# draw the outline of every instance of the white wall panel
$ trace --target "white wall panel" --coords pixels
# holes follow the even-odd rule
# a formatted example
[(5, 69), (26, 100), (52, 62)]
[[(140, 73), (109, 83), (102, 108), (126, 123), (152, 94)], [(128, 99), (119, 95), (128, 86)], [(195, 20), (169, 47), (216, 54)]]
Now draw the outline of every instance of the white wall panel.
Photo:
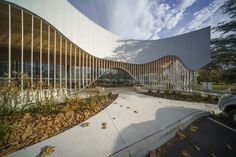
[(209, 52), (210, 46), (210, 28), (208, 27), (203, 29), (178, 36), (165, 39), (155, 40), (128, 40), (122, 39), (99, 26), (90, 20), (75, 8), (66, 0), (6, 0), (28, 10), (39, 16), (48, 22), (78, 46), (93, 55), (102, 58), (111, 58), (109, 59), (133, 63), (144, 63), (152, 61), (167, 55), (174, 55), (179, 57), (188, 68), (195, 70), (207, 64), (210, 60), (210, 56)]

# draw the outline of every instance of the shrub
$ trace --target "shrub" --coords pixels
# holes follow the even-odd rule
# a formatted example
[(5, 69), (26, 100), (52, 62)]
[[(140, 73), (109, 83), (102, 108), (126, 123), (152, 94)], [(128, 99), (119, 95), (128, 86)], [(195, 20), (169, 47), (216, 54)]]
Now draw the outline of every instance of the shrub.
[(58, 105), (54, 99), (51, 99), (45, 103), (46, 109), (48, 112), (52, 114), (56, 114), (62, 111), (61, 107)]
[(165, 90), (164, 93), (167, 97), (170, 93), (168, 90)]
[(17, 112), (17, 108), (20, 103), (19, 97), (20, 95), (20, 89), (17, 80), (13, 80), (5, 79), (1, 81), (0, 96), (0, 116), (5, 116), (9, 115), (14, 114)]
[(112, 92), (110, 91), (107, 96), (110, 97), (112, 96)]
[(8, 125), (4, 124), (0, 124), (0, 141), (3, 141), (7, 139), (10, 134), (12, 130), (12, 128)]
[(148, 93), (152, 93), (152, 90), (150, 89), (148, 89)]
[(219, 97), (215, 96), (214, 101), (217, 102), (219, 101)]
[(135, 86), (141, 86), (141, 82), (136, 80), (134, 83)]
[(83, 99), (82, 103), (78, 106), (78, 111), (84, 112), (82, 111), (88, 110), (92, 108), (94, 104), (94, 100), (93, 102), (92, 97), (88, 97), (88, 98)]
[(82, 99), (78, 96), (74, 96), (74, 97), (67, 98), (69, 97), (65, 98), (65, 103), (68, 104), (78, 104), (82, 103)]
[(196, 101), (200, 101), (202, 97), (200, 93), (196, 92), (195, 91), (192, 95), (193, 100)]

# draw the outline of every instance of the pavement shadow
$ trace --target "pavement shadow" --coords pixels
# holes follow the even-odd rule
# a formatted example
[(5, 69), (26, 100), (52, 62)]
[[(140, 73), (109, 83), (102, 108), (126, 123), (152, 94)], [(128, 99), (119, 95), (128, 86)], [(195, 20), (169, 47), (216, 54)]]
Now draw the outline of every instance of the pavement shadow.
[[(120, 126), (118, 121), (113, 121), (116, 126), (119, 133), (119, 139), (117, 139), (117, 143), (114, 145), (113, 154), (109, 155), (111, 156), (116, 156), (114, 157), (121, 156), (128, 156), (123, 154), (120, 152), (124, 152), (127, 147), (133, 146), (141, 141), (146, 139), (153, 135), (157, 134), (158, 133), (163, 130), (167, 129), (172, 125), (176, 123), (181, 122), (181, 120), (189, 116), (194, 113), (202, 111), (202, 110), (190, 108), (182, 107), (170, 106), (168, 107), (163, 107), (157, 110), (155, 115), (155, 119), (153, 120), (142, 122), (138, 122), (141, 120), (137, 117), (137, 122), (130, 125), (123, 129), (118, 127)], [(124, 144), (125, 144), (125, 148), (121, 149), (122, 150), (117, 150), (118, 146), (118, 141), (120, 141), (121, 139)], [(139, 112), (143, 112), (142, 111), (138, 111), (138, 113), (133, 115), (138, 116)], [(130, 150), (128, 149), (129, 156), (131, 156)], [(147, 151), (151, 151), (153, 148), (152, 149)], [(117, 155), (120, 154), (122, 155)]]

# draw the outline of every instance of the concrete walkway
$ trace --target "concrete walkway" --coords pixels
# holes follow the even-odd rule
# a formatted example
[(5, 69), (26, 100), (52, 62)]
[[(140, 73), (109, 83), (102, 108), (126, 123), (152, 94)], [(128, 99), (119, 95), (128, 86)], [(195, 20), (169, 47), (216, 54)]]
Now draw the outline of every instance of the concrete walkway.
[[(116, 101), (101, 112), (87, 120), (91, 126), (83, 128), (79, 125), (76, 126), (60, 134), (16, 152), (8, 155), (10, 157), (33, 157), (38, 155), (43, 147), (48, 145), (55, 146), (55, 152), (48, 156), (61, 157), (88, 157), (121, 156), (123, 157), (128, 156), (144, 156), (148, 150), (154, 149), (173, 137), (177, 128), (183, 128), (184, 127), (200, 116), (206, 115), (209, 111), (219, 112), (218, 107), (215, 105), (199, 103), (187, 102), (170, 100), (153, 97), (135, 93), (134, 91), (127, 91), (116, 91), (120, 94)], [(107, 122), (107, 129), (101, 129), (101, 122)]]

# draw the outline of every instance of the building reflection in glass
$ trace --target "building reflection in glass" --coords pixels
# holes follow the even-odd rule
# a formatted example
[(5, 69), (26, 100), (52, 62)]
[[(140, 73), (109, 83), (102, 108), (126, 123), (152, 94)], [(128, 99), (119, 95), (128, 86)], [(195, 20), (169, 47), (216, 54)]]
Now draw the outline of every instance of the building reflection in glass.
[(129, 86), (133, 86), (134, 79), (132, 77), (129, 73), (121, 69), (113, 68), (115, 69), (110, 69), (107, 71), (102, 75), (98, 79), (95, 83), (95, 84), (99, 86), (110, 87), (114, 87)]

